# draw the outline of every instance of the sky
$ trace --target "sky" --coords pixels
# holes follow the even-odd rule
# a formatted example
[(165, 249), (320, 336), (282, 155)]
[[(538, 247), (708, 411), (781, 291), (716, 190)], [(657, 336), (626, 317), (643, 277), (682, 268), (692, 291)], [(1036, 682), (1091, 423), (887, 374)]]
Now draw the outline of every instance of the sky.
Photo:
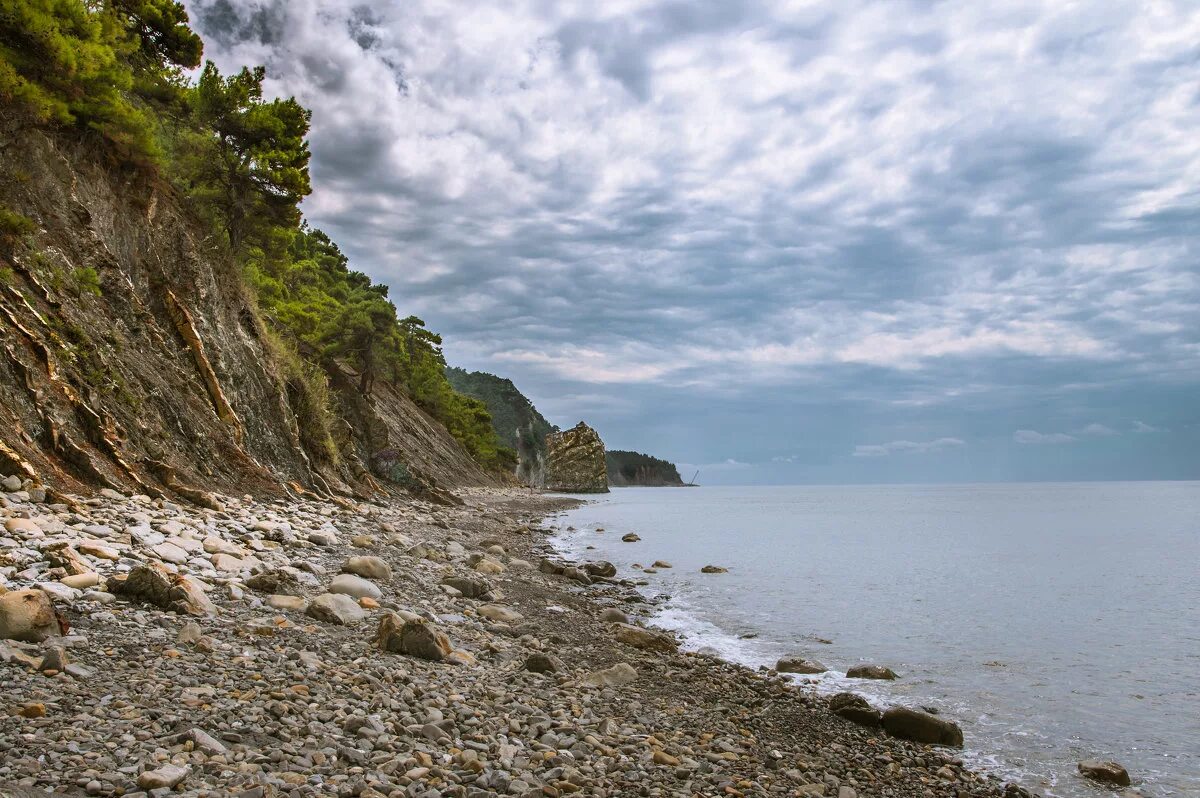
[(1009, 0), (1003, 3), (918, 0), (557, 0), (353, 2), (345, 0), (185, 0), (210, 57), (225, 71), (263, 63), (270, 96), (295, 96), (312, 110), (313, 193), (302, 206), (309, 221), (336, 239), (356, 268), (387, 284), (402, 315), (416, 313), (444, 337), (448, 362), (509, 377), (554, 424), (596, 426), (609, 448), (635, 449), (673, 460), (702, 483), (819, 483), (1200, 478), (1200, 5), (1190, 0)]

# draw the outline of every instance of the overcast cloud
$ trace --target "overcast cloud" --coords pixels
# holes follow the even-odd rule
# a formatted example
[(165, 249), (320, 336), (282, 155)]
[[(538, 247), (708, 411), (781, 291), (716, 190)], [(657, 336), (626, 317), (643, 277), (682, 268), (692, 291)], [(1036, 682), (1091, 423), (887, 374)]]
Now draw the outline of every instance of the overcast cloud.
[(302, 0), (187, 0), (187, 6), (221, 69), (263, 63), (273, 94), (294, 95), (313, 110), (313, 193), (304, 211), (348, 252), (356, 266), (389, 285), (402, 313), (417, 313), (444, 336), (452, 363), (507, 375), (557, 424), (593, 423), (611, 447), (640, 449), (701, 470), (701, 481), (824, 481), (1124, 478), (1200, 478), (1200, 6), (1189, 0), (951, 2), (766, 0), (452, 3), (417, 0), (384, 3)]

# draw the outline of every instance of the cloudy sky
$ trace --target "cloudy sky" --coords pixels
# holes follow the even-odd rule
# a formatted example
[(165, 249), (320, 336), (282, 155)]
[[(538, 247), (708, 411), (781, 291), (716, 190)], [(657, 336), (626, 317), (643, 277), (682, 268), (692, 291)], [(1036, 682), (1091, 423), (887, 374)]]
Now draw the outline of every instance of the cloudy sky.
[(186, 0), (210, 56), (224, 69), (265, 63), (272, 94), (294, 95), (313, 110), (313, 195), (304, 205), (308, 219), (334, 236), (359, 269), (388, 284), (402, 313), (417, 313), (444, 336), (451, 363), (509, 376), (555, 424), (592, 423), (610, 447), (642, 449), (701, 471), (701, 482), (822, 482), (1200, 477), (1200, 5), (1190, 0), (957, 0), (691, 0), (557, 0), (353, 2), (346, 0)]

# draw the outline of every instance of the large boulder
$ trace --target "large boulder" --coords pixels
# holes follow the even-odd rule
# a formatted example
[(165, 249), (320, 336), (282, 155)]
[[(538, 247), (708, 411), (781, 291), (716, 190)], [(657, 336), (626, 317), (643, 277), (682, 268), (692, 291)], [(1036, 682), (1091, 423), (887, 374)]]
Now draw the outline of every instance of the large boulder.
[(544, 652), (533, 652), (526, 659), (524, 664), (525, 670), (536, 673), (556, 673), (564, 670), (564, 665), (558, 657)]
[(301, 596), (303, 592), (302, 586), (295, 575), (287, 571), (275, 570), (254, 575), (245, 580), (245, 586), (257, 592), (279, 595)]
[(384, 560), (376, 556), (352, 556), (342, 566), (341, 570), (346, 573), (352, 574), (372, 580), (389, 580), (392, 576), (391, 568)]
[(34, 589), (11, 591), (0, 596), (0, 639), (9, 639), (35, 643), (43, 641), (50, 637), (60, 634), (61, 628), (51, 599), (45, 591)]
[(447, 636), (428, 623), (420, 619), (406, 620), (396, 613), (387, 613), (381, 618), (374, 640), (382, 651), (404, 654), (431, 661), (440, 662), (447, 659), (451, 654), (453, 649)]
[(609, 489), (604, 445), (597, 432), (581, 421), (575, 428), (550, 434), (546, 438), (546, 465), (545, 486), (547, 490), (575, 493), (606, 493)]
[(846, 675), (849, 678), (873, 679), (878, 680), (894, 680), (898, 678), (896, 673), (888, 667), (868, 664), (864, 665), (853, 666), (847, 670)]
[(776, 662), (775, 670), (780, 673), (813, 674), (823, 673), (827, 671), (827, 667), (816, 661), (810, 660), (797, 656), (782, 658)]
[(832, 712), (845, 719), (863, 726), (876, 727), (881, 726), (881, 712), (873, 707), (861, 696), (843, 691), (832, 696), (829, 701), (829, 707)]
[(678, 648), (678, 643), (675, 638), (668, 634), (628, 624), (614, 624), (616, 640), (639, 649), (669, 653), (675, 652)]
[(183, 575), (173, 573), (160, 563), (152, 562), (137, 565), (123, 578), (119, 576), (111, 577), (107, 583), (108, 592), (152, 604), (178, 613), (199, 616), (208, 616), (217, 614), (216, 608), (196, 582)]
[(341, 573), (334, 577), (330, 584), (328, 589), (330, 593), (347, 595), (357, 599), (365, 598), (379, 599), (383, 596), (380, 588), (368, 580), (350, 573)]
[(1078, 763), (1079, 772), (1087, 778), (1097, 781), (1120, 786), (1129, 786), (1131, 782), (1130, 776), (1125, 768), (1116, 762), (1095, 760), (1085, 760)]
[(963, 735), (959, 725), (925, 712), (897, 706), (889, 709), (882, 715), (881, 722), (884, 729), (892, 736), (920, 743), (961, 747), (963, 743)]
[(605, 669), (595, 671), (583, 677), (582, 682), (586, 685), (596, 687), (614, 687), (629, 684), (638, 678), (638, 672), (632, 666), (627, 663), (622, 662)]
[(367, 612), (349, 595), (338, 593), (327, 593), (316, 597), (309, 604), (306, 610), (306, 615), (325, 622), (340, 625), (352, 625), (361, 621), (367, 617)]
[(605, 561), (583, 563), (582, 568), (590, 577), (611, 578), (616, 576), (617, 570), (613, 563)]
[(442, 584), (453, 588), (467, 598), (487, 600), (489, 596), (493, 595), (492, 586), (486, 579), (473, 577), (457, 576), (448, 576), (442, 580)]

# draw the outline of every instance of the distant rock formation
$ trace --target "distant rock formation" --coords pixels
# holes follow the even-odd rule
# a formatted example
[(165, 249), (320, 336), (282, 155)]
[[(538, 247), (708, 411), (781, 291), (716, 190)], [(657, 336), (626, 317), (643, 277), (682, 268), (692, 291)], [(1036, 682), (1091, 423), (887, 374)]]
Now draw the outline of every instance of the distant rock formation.
[(609, 491), (604, 445), (597, 432), (581, 421), (575, 428), (550, 434), (546, 437), (547, 454), (545, 487), (549, 490), (576, 493), (604, 493)]
[(609, 484), (614, 487), (635, 486), (684, 486), (683, 481), (674, 463), (634, 451), (611, 450), (606, 452), (606, 462)]

